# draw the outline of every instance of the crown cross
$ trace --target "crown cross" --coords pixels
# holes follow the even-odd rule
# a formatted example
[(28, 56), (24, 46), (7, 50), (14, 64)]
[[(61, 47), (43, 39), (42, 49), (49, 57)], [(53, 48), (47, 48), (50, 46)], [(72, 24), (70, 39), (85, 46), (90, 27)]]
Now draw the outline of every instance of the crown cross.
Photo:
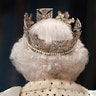
[(40, 8), (42, 9), (37, 9), (37, 15), (36, 16), (37, 22), (43, 19), (46, 19), (54, 17), (53, 16), (53, 8)]

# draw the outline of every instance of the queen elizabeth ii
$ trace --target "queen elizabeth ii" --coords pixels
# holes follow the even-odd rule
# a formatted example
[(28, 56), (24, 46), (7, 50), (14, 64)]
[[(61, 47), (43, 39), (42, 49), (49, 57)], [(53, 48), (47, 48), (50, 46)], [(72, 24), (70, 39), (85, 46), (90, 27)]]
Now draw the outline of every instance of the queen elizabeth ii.
[[(88, 61), (88, 51), (84, 46), (80, 39), (81, 29), (81, 24), (79, 20), (79, 19), (74, 20), (74, 18), (69, 18), (69, 16), (68, 12), (62, 13), (58, 10), (58, 15), (56, 18), (52, 18), (52, 8), (40, 8), (42, 9), (37, 9), (37, 21), (35, 24), (31, 19), (32, 15), (29, 16), (26, 12), (24, 18), (24, 33), (22, 37), (14, 44), (10, 57), (12, 63), (16, 68), (25, 78), (28, 82), (24, 87), (13, 87), (1, 93), (0, 96), (51, 96), (95, 96), (95, 91), (91, 91), (76, 83), (75, 82), (75, 81), (79, 75), (84, 69)], [(75, 26), (72, 26), (72, 22), (73, 24)]]

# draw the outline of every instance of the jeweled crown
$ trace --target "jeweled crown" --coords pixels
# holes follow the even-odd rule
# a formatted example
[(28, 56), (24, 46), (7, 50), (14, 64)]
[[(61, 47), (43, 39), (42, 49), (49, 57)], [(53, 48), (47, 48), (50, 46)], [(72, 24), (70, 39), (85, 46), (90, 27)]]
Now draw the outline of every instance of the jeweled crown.
[[(45, 41), (39, 38), (37, 34), (34, 33), (31, 38), (31, 41), (30, 39), (29, 35), (28, 37), (28, 32), (30, 28), (34, 25), (34, 22), (30, 19), (32, 18), (32, 14), (28, 15), (28, 13), (25, 13), (24, 18), (24, 32), (26, 32), (27, 34), (28, 39), (27, 43), (30, 48), (34, 51), (42, 54), (49, 55), (58, 55), (56, 54), (64, 55), (68, 54), (73, 51), (74, 46), (79, 38), (81, 34), (81, 24), (78, 18), (77, 19), (75, 22), (74, 18), (69, 19), (71, 18), (69, 18), (69, 13), (67, 12), (63, 13), (59, 11), (58, 12), (58, 16), (55, 18), (58, 20), (60, 20), (67, 24), (72, 30), (73, 39), (72, 40), (56, 41), (51, 41), (53, 42), (49, 44), (45, 43)], [(51, 8), (40, 8), (42, 9), (37, 9), (37, 13), (36, 18), (37, 22), (43, 19), (45, 19), (52, 18), (53, 16), (53, 9)], [(73, 28), (71, 25), (73, 23), (75, 23)]]

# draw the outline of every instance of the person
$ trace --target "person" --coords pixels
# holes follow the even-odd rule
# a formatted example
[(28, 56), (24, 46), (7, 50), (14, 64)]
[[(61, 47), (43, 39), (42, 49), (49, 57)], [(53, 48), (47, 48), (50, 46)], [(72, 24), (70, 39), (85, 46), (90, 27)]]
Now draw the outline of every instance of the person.
[(24, 32), (23, 36), (19, 39), (19, 41), (14, 44), (10, 57), (12, 63), (16, 68), (25, 78), (28, 82), (24, 87), (16, 86), (4, 91), (0, 95), (1, 96), (52, 96), (94, 96), (96, 95), (96, 91), (91, 91), (84, 87), (79, 84), (75, 83), (75, 81), (79, 75), (84, 69), (88, 61), (88, 51), (83, 44), (80, 39), (81, 31), (81, 24), (78, 18), (75, 20), (74, 18), (70, 18), (68, 12), (63, 13), (59, 11), (57, 16), (56, 18), (52, 18), (52, 14), (53, 10), (52, 8), (40, 8), (42, 9), (37, 9), (37, 22), (35, 23), (31, 20), (32, 16), (32, 14), (28, 15), (29, 14), (25, 13), (24, 18)]

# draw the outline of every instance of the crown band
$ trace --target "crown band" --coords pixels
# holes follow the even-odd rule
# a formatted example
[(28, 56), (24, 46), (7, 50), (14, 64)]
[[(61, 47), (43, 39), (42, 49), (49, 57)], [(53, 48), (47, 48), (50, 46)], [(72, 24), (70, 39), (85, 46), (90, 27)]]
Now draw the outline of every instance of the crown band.
[(66, 55), (72, 52), (74, 48), (72, 48), (68, 51), (62, 52), (56, 52), (58, 53), (54, 52), (45, 52), (44, 50), (40, 50), (30, 45), (28, 41), (26, 39), (26, 43), (29, 48), (33, 51), (37, 53), (43, 54), (49, 56), (62, 55)]

